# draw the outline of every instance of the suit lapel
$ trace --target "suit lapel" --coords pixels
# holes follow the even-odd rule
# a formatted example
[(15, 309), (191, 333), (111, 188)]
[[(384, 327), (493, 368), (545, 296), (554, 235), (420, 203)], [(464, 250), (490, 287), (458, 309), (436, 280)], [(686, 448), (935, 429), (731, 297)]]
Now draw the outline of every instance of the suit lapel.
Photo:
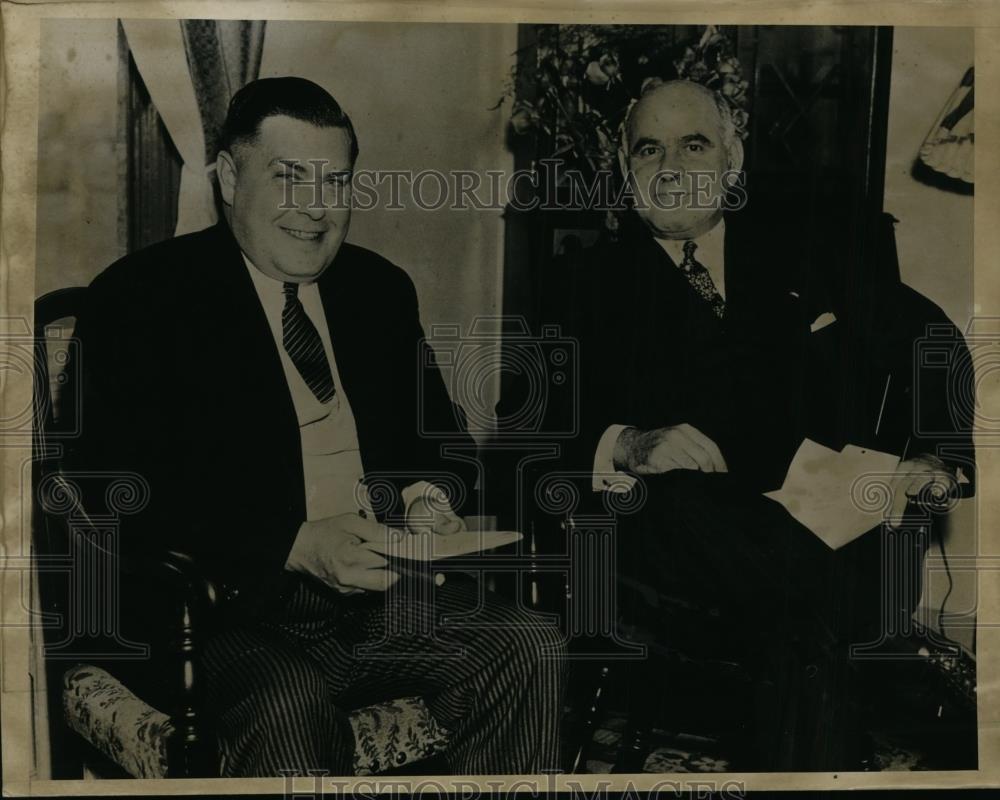
[(641, 267), (638, 293), (639, 307), (646, 308), (648, 314), (664, 319), (664, 325), (675, 334), (679, 329), (690, 330), (696, 338), (718, 334), (727, 317), (720, 323), (711, 306), (696, 290), (668, 253), (643, 226), (643, 231), (635, 241), (636, 261)]
[(351, 289), (352, 277), (348, 246), (343, 244), (334, 261), (321, 276), (318, 282), (321, 300), (330, 336), (338, 373), (343, 386), (337, 388), (345, 392), (352, 407), (359, 402), (359, 393), (363, 392), (364, 382), (358, 377), (358, 342), (365, 339), (363, 327), (367, 314), (358, 306), (367, 300), (361, 293)]
[(753, 266), (751, 259), (757, 254), (749, 252), (753, 246), (743, 234), (741, 219), (734, 213), (728, 212), (724, 213), (725, 228), (723, 256), (724, 257), (724, 279), (726, 287), (726, 316), (728, 320), (738, 320), (744, 314), (745, 304), (748, 300), (748, 289), (752, 288)]
[(205, 344), (216, 343), (206, 349), (211, 353), (209, 367), (215, 373), (208, 382), (218, 384), (229, 405), (222, 411), (250, 436), (257, 436), (266, 455), (285, 461), (286, 474), (302, 476), (301, 449), (297, 418), (277, 347), (239, 247), (226, 224), (221, 221), (211, 232), (211, 259), (206, 261), (204, 297), (209, 306), (197, 318), (212, 320), (205, 334)]
[[(384, 375), (387, 365), (381, 363), (378, 343), (390, 321), (385, 318), (384, 309), (372, 307), (373, 291), (361, 285), (364, 278), (353, 249), (345, 243), (330, 266), (319, 279), (319, 289), (341, 385), (338, 390), (343, 391), (351, 407), (363, 465), (366, 472), (376, 469), (382, 440), (389, 436), (388, 423), (391, 418), (383, 413), (381, 405), (386, 394)], [(386, 303), (384, 294), (379, 302)]]

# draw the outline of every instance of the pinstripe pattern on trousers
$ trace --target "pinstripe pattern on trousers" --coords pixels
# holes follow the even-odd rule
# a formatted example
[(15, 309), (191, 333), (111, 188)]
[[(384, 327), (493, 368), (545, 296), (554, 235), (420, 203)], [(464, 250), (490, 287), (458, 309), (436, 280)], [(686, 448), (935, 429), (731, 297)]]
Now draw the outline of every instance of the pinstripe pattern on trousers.
[(422, 577), (405, 577), (386, 594), (370, 593), (345, 598), (303, 581), (276, 620), (231, 628), (209, 641), (205, 655), (208, 691), (218, 733), (223, 776), (276, 776), (324, 769), (336, 777), (350, 774), (355, 741), (346, 713), (371, 702), (419, 694), (450, 737), (445, 757), (454, 774), (534, 774), (559, 768), (559, 732), (565, 673), (565, 649), (560, 631), (540, 617), (482, 588), (478, 581), (464, 575), (450, 575), (440, 588)]

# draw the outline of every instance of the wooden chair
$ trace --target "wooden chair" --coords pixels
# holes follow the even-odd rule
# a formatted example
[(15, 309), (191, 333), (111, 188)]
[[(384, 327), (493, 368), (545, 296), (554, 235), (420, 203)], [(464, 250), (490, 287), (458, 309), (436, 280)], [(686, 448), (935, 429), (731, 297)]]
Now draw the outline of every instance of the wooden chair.
[[(609, 710), (608, 696), (624, 693), (626, 722), (612, 770), (618, 773), (640, 773), (652, 747), (651, 730), (660, 719), (659, 709), (669, 697), (688, 693), (691, 676), (710, 674), (715, 682), (729, 684), (733, 696), (746, 687), (751, 678), (723, 644), (731, 637), (717, 609), (698, 607), (658, 589), (636, 583), (617, 574), (613, 555), (614, 539), (628, 523), (633, 501), (618, 495), (594, 493), (574, 480), (589, 483), (589, 476), (572, 476), (545, 468), (544, 462), (525, 472), (522, 497), (534, 498), (526, 512), (530, 549), (536, 555), (522, 588), (523, 601), (540, 611), (557, 614), (570, 640), (574, 696), (571, 700), (574, 723), (565, 731), (570, 748), (565, 767), (571, 773), (585, 772), (595, 733)], [(737, 713), (724, 720), (715, 720), (708, 728), (712, 734), (736, 743), (747, 732)], [(550, 494), (557, 498), (554, 503), (544, 499)]]
[[(85, 288), (68, 288), (39, 297), (35, 306), (35, 368), (33, 460), (33, 554), (39, 586), (53, 777), (72, 778), (94, 772), (111, 777), (210, 777), (219, 775), (219, 761), (210, 718), (206, 715), (199, 659), (206, 634), (226, 603), (213, 580), (189, 554), (166, 550), (156, 558), (125, 557), (114, 549), (113, 529), (140, 489), (131, 475), (71, 475), (60, 469), (65, 442), (75, 437), (80, 420), (74, 397), (60, 397), (59, 388), (68, 383), (61, 371), (74, 344), (68, 326), (85, 300)], [(358, 774), (371, 774), (399, 768), (441, 752), (447, 740), (420, 698), (395, 698), (350, 714), (357, 744), (354, 767)], [(169, 633), (165, 650), (149, 663), (136, 643), (122, 642), (113, 624), (107, 627), (101, 600), (113, 597), (122, 575), (136, 576), (147, 585), (150, 599), (164, 598)], [(130, 688), (128, 675), (152, 672), (161, 677), (161, 708), (154, 707)], [(83, 510), (79, 483), (96, 477), (108, 483), (107, 508)], [(109, 640), (118, 658), (107, 658)]]
[[(823, 362), (847, 365), (846, 374), (830, 375), (833, 384), (820, 400), (834, 400), (849, 392), (853, 401), (846, 410), (817, 402), (816, 417), (830, 425), (823, 433), (831, 441), (850, 442), (891, 452), (919, 452), (921, 432), (934, 432), (926, 437), (929, 447), (944, 432), (952, 458), (965, 461), (963, 468), (969, 483), (958, 488), (963, 498), (972, 495), (975, 487), (975, 464), (971, 441), (971, 404), (974, 393), (970, 355), (959, 331), (937, 306), (901, 282), (893, 230), (894, 218), (881, 213), (871, 227), (872, 276), (863, 296), (851, 297), (852, 308), (836, 310), (847, 333)], [(629, 703), (627, 722), (614, 768), (615, 772), (639, 772), (649, 753), (651, 728), (656, 720), (656, 704), (647, 700), (657, 686), (669, 695), (693, 676), (709, 672), (735, 687), (734, 696), (751, 692), (751, 678), (738, 659), (703, 643), (734, 635), (716, 608), (695, 608), (669, 593), (623, 583), (619, 585), (622, 616), (630, 635), (648, 646), (648, 659), (600, 659), (574, 733), (575, 750), (569, 767), (575, 772), (583, 767), (613, 684), (643, 687), (646, 696)], [(537, 503), (525, 516), (532, 520), (535, 551), (544, 555), (561, 546), (567, 531), (586, 519), (593, 509), (587, 508), (548, 512)], [(718, 722), (717, 734), (728, 739), (739, 755), (748, 731), (736, 714)], [(564, 318), (564, 313), (549, 307), (562, 301), (569, 276), (557, 275), (551, 298), (541, 300), (548, 320)], [(916, 373), (913, 362), (922, 347), (934, 351), (936, 368)], [(546, 479), (543, 467), (534, 470), (520, 494), (525, 498), (537, 497), (536, 486)], [(658, 636), (653, 626), (635, 621), (640, 615), (668, 618), (670, 634)], [(557, 612), (570, 588), (564, 585), (550, 594), (550, 603), (541, 609)], [(594, 503), (586, 488), (578, 493), (584, 505)], [(948, 643), (930, 642), (935, 653)], [(890, 374), (892, 393), (883, 392)], [(931, 520), (925, 535), (932, 536)]]

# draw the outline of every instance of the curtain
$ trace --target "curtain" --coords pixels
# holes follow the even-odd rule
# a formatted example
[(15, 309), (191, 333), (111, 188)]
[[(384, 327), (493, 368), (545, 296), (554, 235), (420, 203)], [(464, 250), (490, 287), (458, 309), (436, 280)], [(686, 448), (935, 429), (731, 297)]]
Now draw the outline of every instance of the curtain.
[(231, 95), (258, 75), (266, 22), (233, 20), (121, 20), (130, 51), (151, 98), (183, 162), (181, 173), (175, 236), (213, 225), (217, 218), (214, 188), (214, 161), (219, 135)]
[(935, 171), (970, 184), (974, 183), (974, 69), (970, 67), (938, 116), (920, 151), (919, 157), (922, 162)]

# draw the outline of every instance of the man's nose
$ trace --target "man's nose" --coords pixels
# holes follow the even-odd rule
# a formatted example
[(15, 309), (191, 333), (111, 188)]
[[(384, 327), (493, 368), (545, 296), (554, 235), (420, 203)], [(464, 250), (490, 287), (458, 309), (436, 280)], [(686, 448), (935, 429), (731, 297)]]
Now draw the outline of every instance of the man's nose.
[(319, 221), (326, 215), (327, 211), (325, 204), (325, 199), (321, 192), (316, 192), (313, 197), (309, 198), (308, 202), (300, 206), (300, 211), (304, 212), (312, 221)]
[(326, 209), (320, 205), (310, 205), (306, 210), (308, 215), (312, 220), (317, 221), (321, 220), (326, 215)]
[(683, 165), (677, 153), (669, 149), (665, 149), (660, 159), (659, 170), (662, 173), (664, 181), (673, 182), (680, 182), (683, 172)]

